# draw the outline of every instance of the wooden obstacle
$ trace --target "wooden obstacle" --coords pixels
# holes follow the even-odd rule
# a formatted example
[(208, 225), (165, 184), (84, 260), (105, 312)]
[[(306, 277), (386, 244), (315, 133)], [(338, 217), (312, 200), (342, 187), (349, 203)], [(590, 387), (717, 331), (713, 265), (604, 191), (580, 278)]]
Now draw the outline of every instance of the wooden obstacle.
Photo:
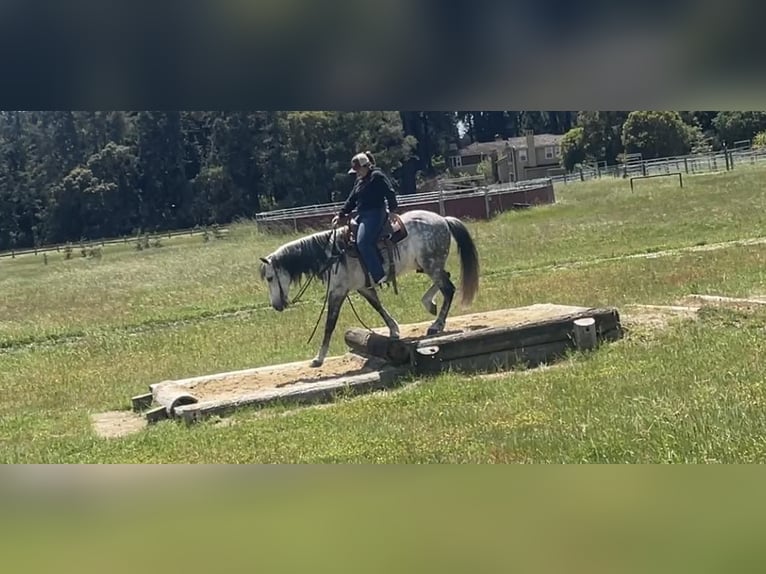
[(344, 355), (327, 358), (323, 366), (314, 368), (304, 361), (150, 384), (150, 392), (132, 398), (133, 411), (142, 412), (150, 424), (170, 417), (192, 423), (214, 414), (226, 414), (244, 406), (284, 403), (309, 403), (330, 401), (339, 393), (359, 393), (388, 388), (401, 384), (406, 377), (434, 374), (446, 371), (471, 372), (490, 372), (549, 363), (576, 349), (587, 351), (604, 341), (621, 339), (622, 331), (618, 310), (547, 304), (539, 304), (525, 307), (449, 317), (446, 331), (434, 336), (424, 336), (430, 322), (401, 325), (399, 340), (388, 339), (385, 328), (371, 331), (355, 328), (346, 330), (345, 339), (349, 352)]

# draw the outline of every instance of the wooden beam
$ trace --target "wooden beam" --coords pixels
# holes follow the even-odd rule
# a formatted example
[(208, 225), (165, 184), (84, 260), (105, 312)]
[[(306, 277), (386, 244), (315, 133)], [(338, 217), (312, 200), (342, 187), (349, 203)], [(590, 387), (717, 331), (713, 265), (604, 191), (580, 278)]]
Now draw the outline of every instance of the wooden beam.
[(131, 397), (132, 410), (135, 412), (139, 412), (144, 410), (150, 407), (153, 401), (153, 395), (151, 392)]
[(159, 421), (168, 419), (169, 415), (167, 409), (163, 406), (158, 406), (144, 413), (144, 416), (149, 424), (153, 424), (159, 422)]
[(412, 362), (412, 357), (416, 344), (412, 342), (391, 339), (381, 334), (358, 328), (348, 328), (344, 335), (344, 339), (351, 351), (362, 356), (369, 356), (382, 358), (394, 365), (400, 365)]
[(332, 401), (339, 392), (359, 394), (401, 385), (401, 378), (412, 371), (408, 365), (404, 367), (385, 367), (379, 371), (313, 383), (297, 384), (285, 387), (263, 389), (232, 398), (203, 401), (193, 404), (177, 406), (174, 410), (174, 415), (188, 423), (193, 423), (215, 414), (227, 414), (246, 406), (267, 406), (280, 403), (307, 404)]
[(574, 320), (586, 317), (594, 317), (597, 336), (601, 339), (605, 333), (612, 331), (620, 332), (619, 313), (614, 309), (591, 309), (525, 325), (519, 325), (488, 328), (422, 339), (421, 344), (425, 346), (438, 346), (441, 359), (447, 360), (533, 346), (560, 341), (571, 340)]
[(558, 341), (537, 345), (522, 349), (511, 349), (478, 355), (462, 357), (441, 361), (441, 371), (453, 371), (469, 373), (478, 372), (484, 373), (489, 372), (510, 371), (522, 367), (532, 367), (552, 362), (564, 356), (567, 351), (575, 348), (570, 341)]
[[(533, 367), (552, 362), (562, 357), (569, 351), (577, 350), (572, 337), (568, 338), (531, 345), (463, 356), (442, 355), (438, 346), (428, 347), (430, 351), (426, 357), (422, 357), (420, 347), (415, 354), (416, 359), (415, 372), (419, 374), (433, 374), (445, 371), (454, 370), (462, 372), (493, 372), (512, 369), (520, 367)], [(600, 339), (604, 341), (612, 341), (619, 340), (622, 336), (622, 327), (612, 329), (601, 334)]]

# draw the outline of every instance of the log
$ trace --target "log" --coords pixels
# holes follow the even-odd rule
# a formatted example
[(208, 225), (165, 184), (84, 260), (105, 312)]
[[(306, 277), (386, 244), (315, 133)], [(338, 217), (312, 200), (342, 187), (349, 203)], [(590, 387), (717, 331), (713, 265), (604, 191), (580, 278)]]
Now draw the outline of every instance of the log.
[(425, 346), (416, 348), (414, 356), (414, 366), (416, 371), (420, 374), (431, 373), (435, 373), (442, 370), (442, 360), (439, 354), (440, 348), (437, 346)]
[(575, 347), (581, 350), (590, 350), (595, 348), (597, 344), (596, 321), (591, 317), (578, 319), (573, 322), (573, 332)]
[(446, 361), (458, 358), (480, 355), (512, 349), (523, 348), (559, 341), (571, 341), (574, 321), (586, 317), (591, 317), (595, 320), (597, 337), (603, 338), (606, 333), (616, 331), (613, 335), (619, 336), (621, 332), (618, 312), (613, 309), (593, 309), (588, 311), (564, 315), (548, 320), (529, 324), (489, 328), (440, 336), (426, 338), (420, 343), (424, 346), (438, 346), (441, 360)]
[[(421, 360), (420, 347), (416, 353), (416, 359), (415, 372), (419, 374), (428, 374), (451, 370), (462, 372), (493, 372), (513, 369), (524, 366), (529, 368), (554, 361), (564, 356), (568, 351), (576, 348), (573, 338), (559, 340), (517, 348), (512, 348), (484, 353), (446, 358), (441, 358), (441, 353), (437, 352), (429, 358), (429, 363)], [(622, 329), (615, 328), (602, 334), (601, 340), (617, 341), (622, 335)], [(440, 349), (434, 346), (429, 349)]]
[(557, 341), (520, 349), (511, 349), (478, 355), (454, 358), (450, 360), (442, 361), (441, 366), (444, 371), (449, 370), (468, 373), (475, 372), (489, 372), (508, 371), (523, 367), (530, 368), (553, 361), (564, 356), (568, 350), (573, 349), (572, 341)]
[(344, 340), (352, 352), (362, 356), (382, 358), (394, 365), (402, 365), (412, 362), (412, 355), (416, 346), (415, 343), (390, 338), (374, 332), (358, 328), (351, 328), (346, 330)]
[(183, 386), (172, 385), (162, 385), (155, 388), (153, 393), (153, 397), (156, 403), (163, 406), (166, 409), (168, 416), (174, 416), (176, 408), (183, 405), (187, 405), (197, 403), (198, 399), (188, 392)]

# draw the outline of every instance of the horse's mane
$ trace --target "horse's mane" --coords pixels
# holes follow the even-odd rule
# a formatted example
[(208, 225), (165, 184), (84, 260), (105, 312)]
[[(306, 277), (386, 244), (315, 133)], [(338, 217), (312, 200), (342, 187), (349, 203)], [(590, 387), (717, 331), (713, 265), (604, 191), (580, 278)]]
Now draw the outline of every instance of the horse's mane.
[[(324, 271), (328, 261), (328, 253), (327, 248), (330, 243), (332, 231), (322, 231), (298, 239), (283, 245), (267, 258), (274, 267), (285, 270), (289, 277), (291, 283), (301, 283), (304, 276), (319, 276)], [(265, 271), (264, 265), (261, 265), (260, 272), (262, 279)]]

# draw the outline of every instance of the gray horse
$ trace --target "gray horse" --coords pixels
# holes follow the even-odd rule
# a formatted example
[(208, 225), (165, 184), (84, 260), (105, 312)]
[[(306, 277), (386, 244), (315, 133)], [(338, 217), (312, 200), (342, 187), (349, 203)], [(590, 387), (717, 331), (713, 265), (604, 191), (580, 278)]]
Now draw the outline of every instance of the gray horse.
[[(318, 368), (324, 362), (343, 302), (350, 291), (355, 289), (378, 312), (389, 329), (391, 338), (399, 338), (399, 325), (382, 305), (374, 288), (365, 286), (365, 274), (358, 259), (338, 252), (336, 230), (326, 230), (289, 242), (261, 260), (260, 276), (268, 283), (271, 306), (278, 311), (283, 311), (289, 304), (289, 287), (306, 276), (318, 278), (328, 286), (328, 308), (323, 341), (319, 350), (311, 365)], [(413, 210), (400, 215), (408, 235), (398, 243), (398, 252), (393, 255), (396, 277), (410, 271), (419, 271), (429, 276), (433, 282), (422, 298), (423, 305), (436, 319), (426, 332), (429, 336), (443, 331), (456, 289), (444, 267), (449, 254), (451, 237), (456, 240), (461, 266), (461, 283), (462, 303), (469, 306), (478, 292), (479, 276), (479, 261), (475, 244), (467, 228), (459, 219), (423, 210)], [(443, 303), (437, 315), (436, 296), (439, 291), (443, 294)], [(384, 268), (388, 267), (388, 256), (384, 253)]]

